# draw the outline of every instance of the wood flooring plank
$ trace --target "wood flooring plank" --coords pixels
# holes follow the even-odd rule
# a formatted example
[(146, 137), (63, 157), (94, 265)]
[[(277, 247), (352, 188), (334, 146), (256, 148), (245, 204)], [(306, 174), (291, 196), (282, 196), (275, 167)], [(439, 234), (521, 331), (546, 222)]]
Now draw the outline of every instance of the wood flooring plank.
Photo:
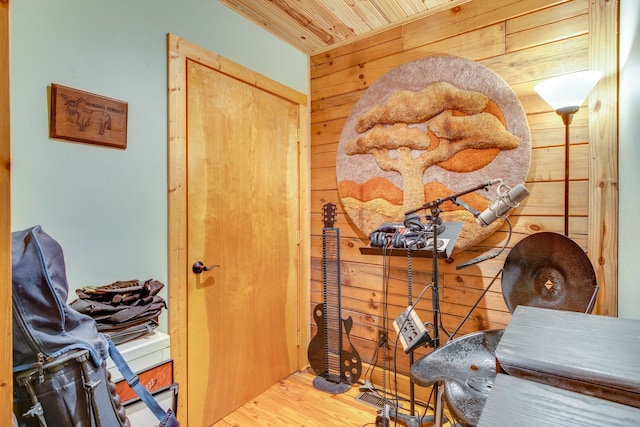
[[(294, 373), (213, 425), (212, 427), (250, 427), (254, 426), (267, 427), (344, 427), (375, 426), (377, 408), (355, 400), (360, 391), (358, 386), (351, 387), (347, 392), (339, 394), (330, 394), (317, 389), (312, 385), (315, 375), (309, 370), (305, 370)], [(416, 406), (418, 410), (422, 411), (422, 407)]]
[(312, 383), (314, 375), (308, 372), (297, 372), (283, 380), (214, 425), (215, 427), (242, 426), (268, 426), (324, 427), (328, 425), (343, 426), (359, 426), (375, 422), (376, 409), (355, 400), (359, 392), (358, 387), (353, 387), (345, 393), (333, 395), (316, 389)]

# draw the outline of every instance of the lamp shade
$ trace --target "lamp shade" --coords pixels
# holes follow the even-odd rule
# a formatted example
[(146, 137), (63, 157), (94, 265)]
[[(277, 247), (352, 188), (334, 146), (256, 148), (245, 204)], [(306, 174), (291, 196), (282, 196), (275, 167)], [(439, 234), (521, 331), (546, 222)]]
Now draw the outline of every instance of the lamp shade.
[(579, 108), (602, 76), (602, 72), (598, 71), (585, 71), (558, 76), (541, 82), (533, 88), (555, 111), (569, 107), (574, 107)]

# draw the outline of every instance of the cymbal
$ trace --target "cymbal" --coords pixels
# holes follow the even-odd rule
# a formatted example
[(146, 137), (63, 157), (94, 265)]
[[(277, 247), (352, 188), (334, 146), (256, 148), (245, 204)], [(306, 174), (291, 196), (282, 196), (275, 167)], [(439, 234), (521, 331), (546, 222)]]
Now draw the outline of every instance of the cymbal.
[(502, 290), (506, 304), (511, 313), (520, 305), (579, 312), (586, 312), (592, 310), (592, 300), (597, 290), (595, 270), (585, 252), (572, 240), (562, 234), (547, 232), (541, 232), (529, 236), (516, 244), (507, 257), (503, 267)]

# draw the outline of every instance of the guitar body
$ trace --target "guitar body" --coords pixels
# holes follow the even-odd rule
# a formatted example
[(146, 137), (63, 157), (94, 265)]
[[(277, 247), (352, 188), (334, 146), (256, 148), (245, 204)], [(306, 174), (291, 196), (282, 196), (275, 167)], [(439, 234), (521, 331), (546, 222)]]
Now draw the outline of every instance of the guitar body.
[(308, 349), (308, 357), (310, 365), (315, 374), (333, 382), (340, 382), (352, 385), (361, 377), (362, 365), (360, 357), (350, 341), (350, 332), (353, 322), (351, 317), (340, 320), (343, 328), (342, 340), (342, 347), (340, 350), (340, 368), (332, 372), (327, 363), (327, 350), (328, 346), (326, 335), (324, 312), (324, 303), (319, 303), (314, 310), (314, 317), (318, 330), (316, 334), (310, 342)]

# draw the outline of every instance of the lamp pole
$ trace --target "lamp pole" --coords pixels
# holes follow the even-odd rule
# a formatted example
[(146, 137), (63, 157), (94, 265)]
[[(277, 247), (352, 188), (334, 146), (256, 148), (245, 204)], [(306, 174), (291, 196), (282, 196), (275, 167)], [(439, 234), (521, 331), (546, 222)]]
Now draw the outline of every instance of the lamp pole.
[(594, 70), (590, 71), (584, 71), (562, 75), (548, 79), (537, 84), (534, 89), (562, 118), (565, 128), (565, 165), (564, 188), (564, 235), (568, 237), (569, 233), (569, 183), (570, 161), (570, 125), (575, 114), (579, 109), (583, 102), (602, 76), (602, 72)]
[(564, 183), (564, 235), (568, 237), (569, 233), (569, 195), (570, 161), (570, 125), (575, 114), (579, 110), (579, 106), (571, 106), (569, 107), (564, 107), (556, 110), (556, 113), (561, 116), (565, 127), (565, 160)]

